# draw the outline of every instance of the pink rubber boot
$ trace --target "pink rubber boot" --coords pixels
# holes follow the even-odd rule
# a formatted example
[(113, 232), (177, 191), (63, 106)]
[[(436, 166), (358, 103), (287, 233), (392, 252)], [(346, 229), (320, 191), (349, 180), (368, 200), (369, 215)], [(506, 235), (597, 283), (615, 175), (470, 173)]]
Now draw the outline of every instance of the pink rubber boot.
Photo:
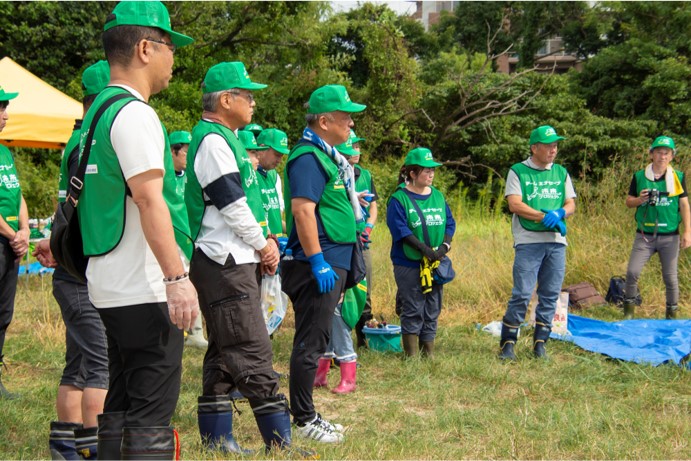
[(340, 362), (341, 380), (338, 386), (332, 390), (333, 393), (340, 394), (344, 394), (352, 392), (356, 389), (356, 376), (357, 364), (355, 360), (350, 362)]
[(321, 357), (318, 363), (318, 368), (315, 376), (314, 383), (313, 387), (328, 387), (327, 375), (329, 371), (331, 364), (331, 359), (327, 358)]

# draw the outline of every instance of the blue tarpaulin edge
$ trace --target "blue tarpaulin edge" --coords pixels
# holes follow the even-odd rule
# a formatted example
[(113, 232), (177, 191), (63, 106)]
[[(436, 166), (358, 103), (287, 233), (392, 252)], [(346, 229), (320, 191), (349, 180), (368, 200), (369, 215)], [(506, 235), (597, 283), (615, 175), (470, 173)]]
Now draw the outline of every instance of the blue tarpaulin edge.
[(568, 333), (564, 335), (551, 334), (553, 338), (573, 343), (586, 350), (599, 353), (616, 359), (638, 363), (646, 363), (656, 366), (662, 364), (671, 363), (691, 368), (688, 358), (691, 353), (691, 320), (661, 320), (639, 319), (610, 322), (568, 314)]

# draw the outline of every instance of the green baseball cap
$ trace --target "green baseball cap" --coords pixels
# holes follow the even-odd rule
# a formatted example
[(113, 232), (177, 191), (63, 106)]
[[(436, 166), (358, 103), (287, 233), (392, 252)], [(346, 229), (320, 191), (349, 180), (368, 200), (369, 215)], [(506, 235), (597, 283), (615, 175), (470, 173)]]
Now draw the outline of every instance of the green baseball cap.
[(553, 127), (546, 125), (538, 127), (531, 132), (529, 144), (531, 146), (537, 143), (546, 144), (550, 144), (557, 141), (565, 139), (565, 138), (557, 135), (556, 131)]
[(169, 136), (169, 141), (171, 145), (178, 144), (190, 144), (192, 139), (191, 133), (186, 131), (173, 131)]
[(102, 91), (108, 84), (110, 80), (110, 70), (108, 62), (104, 60), (101, 60), (96, 63), (86, 68), (82, 74), (82, 83), (83, 95), (86, 96), (96, 95)]
[(269, 147), (262, 147), (257, 144), (257, 140), (252, 132), (243, 130), (238, 130), (238, 137), (242, 144), (246, 150), (267, 150)]
[(432, 153), (430, 149), (423, 147), (418, 147), (408, 152), (404, 164), (406, 166), (415, 165), (420, 166), (426, 168), (435, 168), (442, 165), (441, 163), (436, 163), (433, 159)]
[(116, 26), (126, 25), (158, 28), (169, 34), (173, 43), (177, 47), (182, 47), (192, 43), (195, 40), (188, 36), (173, 31), (171, 25), (170, 16), (165, 6), (159, 1), (122, 1), (115, 6), (112, 13), (106, 18), (106, 22), (104, 26), (104, 32)]
[(259, 135), (263, 129), (264, 128), (260, 125), (255, 123), (250, 123), (243, 128), (243, 130), (252, 132), (255, 136), (255, 137)]
[(288, 147), (288, 137), (286, 133), (281, 130), (274, 128), (269, 128), (262, 131), (259, 135), (257, 141), (259, 145), (266, 146), (272, 148), (276, 151), (284, 155), (289, 154), (290, 151)]
[(670, 137), (666, 136), (660, 136), (655, 139), (650, 147), (650, 152), (656, 148), (661, 147), (665, 147), (676, 151), (674, 140)]
[(360, 152), (354, 149), (353, 145), (356, 141), (353, 140), (358, 139), (354, 131), (351, 128), (349, 137), (347, 141), (334, 147), (343, 155), (350, 156), (360, 155)]
[(202, 84), (203, 94), (233, 89), (259, 90), (267, 87), (268, 85), (252, 82), (242, 62), (222, 62), (211, 67), (207, 72)]
[(319, 88), (312, 93), (309, 99), (309, 108), (308, 112), (311, 114), (318, 114), (337, 111), (352, 113), (360, 112), (366, 109), (366, 105), (364, 105), (352, 102), (345, 87), (341, 85), (326, 85)]
[(0, 102), (4, 102), (8, 101), (17, 97), (19, 93), (7, 93), (0, 85)]

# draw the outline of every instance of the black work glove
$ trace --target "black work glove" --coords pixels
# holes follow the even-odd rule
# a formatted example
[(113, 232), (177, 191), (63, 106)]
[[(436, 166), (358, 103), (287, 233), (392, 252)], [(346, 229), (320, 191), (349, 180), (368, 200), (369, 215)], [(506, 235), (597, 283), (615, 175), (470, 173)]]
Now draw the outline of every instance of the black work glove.
[(403, 239), (403, 241), (419, 251), (430, 261), (436, 261), (435, 257), (436, 255), (434, 250), (419, 240), (418, 238), (411, 234)]
[(452, 238), (453, 237), (447, 234), (446, 234), (444, 238), (444, 242), (439, 246), (435, 252), (435, 260), (440, 260), (447, 254), (450, 249), (450, 245)]

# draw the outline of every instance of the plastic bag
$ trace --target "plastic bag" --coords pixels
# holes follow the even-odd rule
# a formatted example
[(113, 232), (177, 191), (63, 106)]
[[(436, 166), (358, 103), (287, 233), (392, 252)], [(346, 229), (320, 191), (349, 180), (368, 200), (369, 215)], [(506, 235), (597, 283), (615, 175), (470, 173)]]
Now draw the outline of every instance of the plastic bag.
[(281, 289), (281, 277), (277, 274), (275, 275), (264, 275), (262, 279), (261, 294), (261, 307), (266, 326), (269, 335), (273, 334), (283, 321), (287, 310), (288, 302), (288, 297)]

